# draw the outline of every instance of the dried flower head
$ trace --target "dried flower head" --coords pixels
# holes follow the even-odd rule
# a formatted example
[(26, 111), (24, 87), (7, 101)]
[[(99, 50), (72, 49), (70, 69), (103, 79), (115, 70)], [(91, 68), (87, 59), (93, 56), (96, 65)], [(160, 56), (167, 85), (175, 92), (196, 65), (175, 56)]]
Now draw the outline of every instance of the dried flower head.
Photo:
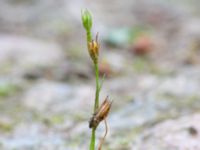
[(98, 109), (93, 115), (89, 122), (89, 127), (92, 128), (96, 128), (102, 120), (104, 120), (107, 116), (110, 110), (112, 103), (113, 102), (108, 100), (108, 96), (107, 96), (103, 103), (101, 105)]
[(88, 42), (88, 50), (91, 58), (94, 62), (95, 63), (99, 62), (98, 61), (99, 51), (99, 46), (100, 48), (98, 41), (98, 32), (96, 35), (96, 39), (91, 41), (92, 42)]

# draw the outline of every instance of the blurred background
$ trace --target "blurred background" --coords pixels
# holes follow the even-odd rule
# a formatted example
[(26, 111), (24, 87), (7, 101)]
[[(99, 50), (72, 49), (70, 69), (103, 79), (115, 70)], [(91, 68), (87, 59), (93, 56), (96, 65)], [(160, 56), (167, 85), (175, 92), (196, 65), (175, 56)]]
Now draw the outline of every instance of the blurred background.
[[(109, 130), (103, 149), (112, 150), (200, 150), (200, 91), (200, 0), (194, 0), (105, 0), (4, 0), (0, 0), (0, 150), (84, 150), (88, 149), (91, 131), (88, 127), (88, 121), (92, 114), (93, 108), (95, 88), (95, 81), (92, 63), (89, 57), (86, 46), (86, 36), (81, 21), (81, 9), (86, 8), (93, 13), (93, 34), (99, 33), (99, 38), (101, 46), (100, 53), (100, 75), (107, 74), (100, 97), (101, 102), (108, 94), (114, 102), (108, 118)], [(104, 133), (104, 126), (100, 125), (97, 131), (97, 139), (101, 138)]]

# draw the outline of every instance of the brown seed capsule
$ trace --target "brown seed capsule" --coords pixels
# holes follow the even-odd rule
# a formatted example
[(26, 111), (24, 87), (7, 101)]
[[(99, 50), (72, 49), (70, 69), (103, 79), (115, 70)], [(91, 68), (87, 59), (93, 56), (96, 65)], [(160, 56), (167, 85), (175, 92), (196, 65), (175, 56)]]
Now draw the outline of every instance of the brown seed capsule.
[(107, 116), (110, 110), (112, 103), (113, 102), (108, 100), (108, 96), (107, 96), (103, 103), (101, 105), (98, 109), (93, 115), (89, 122), (89, 128), (96, 128), (102, 120), (104, 120)]

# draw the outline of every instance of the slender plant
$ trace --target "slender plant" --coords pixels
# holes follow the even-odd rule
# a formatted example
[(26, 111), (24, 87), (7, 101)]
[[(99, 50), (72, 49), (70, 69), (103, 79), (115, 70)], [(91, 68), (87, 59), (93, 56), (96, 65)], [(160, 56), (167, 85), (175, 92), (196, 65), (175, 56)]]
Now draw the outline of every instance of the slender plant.
[[(93, 62), (95, 72), (96, 82), (95, 102), (94, 107), (94, 111), (95, 113), (99, 106), (99, 74), (98, 63), (99, 45), (96, 37), (96, 41), (92, 40), (92, 34), (91, 30), (92, 26), (92, 17), (89, 11), (88, 10), (84, 10), (83, 12), (82, 10), (82, 19), (83, 25), (86, 31), (87, 39), (87, 43), (88, 51)], [(95, 134), (96, 128), (94, 127), (93, 126), (92, 131), (90, 146), (90, 150), (95, 150)]]
[(89, 127), (92, 128), (92, 131), (90, 143), (90, 150), (95, 150), (95, 143), (96, 137), (95, 135), (97, 127), (102, 120), (104, 120), (105, 124), (106, 130), (105, 134), (101, 141), (98, 149), (100, 150), (101, 148), (107, 133), (108, 127), (107, 129), (107, 125), (106, 118), (109, 112), (112, 102), (109, 101), (107, 96), (99, 108), (99, 96), (102, 85), (102, 81), (100, 84), (99, 77), (99, 66), (98, 62), (99, 58), (99, 48), (98, 37), (98, 32), (95, 39), (92, 38), (92, 31), (91, 33), (92, 25), (92, 18), (91, 13), (87, 10), (83, 10), (82, 13), (82, 19), (83, 27), (84, 27), (86, 31), (87, 41), (87, 46), (90, 57), (93, 63), (95, 73), (96, 83), (95, 99), (94, 106), (93, 115), (89, 123)]

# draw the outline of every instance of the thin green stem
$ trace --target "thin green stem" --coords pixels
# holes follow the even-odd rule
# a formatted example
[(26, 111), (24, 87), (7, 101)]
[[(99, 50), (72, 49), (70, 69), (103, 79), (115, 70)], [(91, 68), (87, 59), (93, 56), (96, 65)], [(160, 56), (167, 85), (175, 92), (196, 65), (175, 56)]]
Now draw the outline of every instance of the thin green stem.
[(92, 36), (91, 31), (86, 31), (87, 37), (87, 41), (88, 43), (92, 41)]
[(100, 90), (99, 83), (99, 68), (98, 63), (96, 63), (94, 64), (95, 70), (96, 84), (95, 100), (94, 111), (94, 112), (98, 109), (99, 105), (99, 94)]
[[(100, 89), (99, 85), (100, 87), (99, 82), (99, 70), (98, 63), (94, 63), (94, 67), (96, 80), (96, 87), (95, 98), (94, 111), (95, 113), (98, 108), (99, 106), (99, 95)], [(90, 146), (90, 150), (95, 150), (95, 134), (96, 128), (93, 128), (92, 131), (91, 139)]]
[(96, 129), (94, 127), (92, 130), (91, 140), (90, 145), (90, 150), (95, 150), (95, 133)]

